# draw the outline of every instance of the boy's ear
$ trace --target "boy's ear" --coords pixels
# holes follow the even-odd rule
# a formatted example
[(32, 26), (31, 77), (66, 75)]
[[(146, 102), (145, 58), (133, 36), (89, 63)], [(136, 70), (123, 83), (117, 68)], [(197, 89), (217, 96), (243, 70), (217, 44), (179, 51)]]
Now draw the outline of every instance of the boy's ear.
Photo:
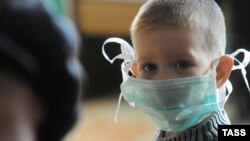
[(231, 56), (227, 55), (223, 55), (219, 60), (219, 62), (216, 69), (217, 74), (216, 76), (217, 88), (219, 88), (223, 86), (228, 79), (231, 73), (233, 65), (233, 60)]
[(131, 68), (131, 70), (132, 74), (136, 77), (138, 77), (139, 73), (138, 72), (137, 64), (135, 63), (134, 63)]

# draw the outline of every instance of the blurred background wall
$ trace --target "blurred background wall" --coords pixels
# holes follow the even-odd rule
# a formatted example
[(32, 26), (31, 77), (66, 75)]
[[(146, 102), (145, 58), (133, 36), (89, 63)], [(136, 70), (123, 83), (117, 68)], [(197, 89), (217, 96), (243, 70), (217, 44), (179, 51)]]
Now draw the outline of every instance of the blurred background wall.
[[(87, 93), (83, 96), (83, 101), (95, 101), (95, 99), (103, 100), (105, 101), (107, 97), (115, 98), (115, 101), (111, 101), (111, 107), (113, 107), (112, 111), (114, 112), (116, 107), (116, 102), (120, 91), (119, 87), (121, 82), (120, 62), (116, 61), (114, 64), (110, 64), (103, 56), (101, 50), (102, 45), (105, 39), (115, 36), (123, 38), (131, 43), (129, 35), (129, 27), (132, 20), (139, 8), (139, 6), (146, 0), (62, 0), (67, 13), (71, 17), (78, 27), (82, 38), (84, 48), (82, 51), (82, 55), (81, 60), (86, 69), (89, 76), (89, 85)], [(249, 24), (250, 26), (250, 7), (249, 9), (250, 1), (248, 0), (216, 0), (223, 10), (226, 19), (227, 33), (227, 53), (231, 53), (239, 48), (244, 48), (250, 50), (250, 41), (249, 37), (250, 31)], [(250, 124), (250, 94), (241, 75), (240, 71), (234, 71), (230, 78), (232, 82), (234, 89), (226, 105), (226, 109), (228, 112), (231, 120), (233, 124)], [(110, 52), (112, 57), (120, 52), (115, 47), (116, 45), (112, 45)], [(249, 81), (250, 74), (246, 75)], [(247, 72), (250, 73), (249, 68), (247, 66)], [(92, 105), (97, 105), (98, 103), (93, 102)], [(92, 118), (96, 118), (94, 114)]]
[[(90, 98), (98, 96), (105, 96), (106, 94), (110, 95), (111, 93), (119, 91), (119, 85), (121, 82), (120, 63), (116, 62), (113, 66), (103, 57), (101, 50), (102, 45), (105, 39), (114, 36), (123, 38), (129, 41), (129, 27), (132, 20), (143, 0), (119, 0), (114, 1), (110, 0), (78, 0), (77, 5), (77, 14), (78, 18), (77, 22), (82, 32), (84, 45), (85, 47), (82, 58), (83, 63), (86, 67), (90, 78), (90, 83), (89, 92), (86, 96), (86, 98)], [(111, 55), (119, 54), (119, 51), (114, 47), (111, 51)]]

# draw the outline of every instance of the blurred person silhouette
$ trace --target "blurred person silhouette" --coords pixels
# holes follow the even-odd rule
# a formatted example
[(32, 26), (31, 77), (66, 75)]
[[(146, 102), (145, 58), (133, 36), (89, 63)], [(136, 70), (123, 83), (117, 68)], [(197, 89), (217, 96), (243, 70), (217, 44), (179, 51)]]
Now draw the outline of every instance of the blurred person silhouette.
[(87, 75), (80, 63), (80, 43), (79, 35), (76, 28), (70, 19), (64, 15), (62, 11), (57, 6), (55, 1), (49, 0), (0, 0), (0, 96), (0, 141), (58, 141), (62, 139), (76, 123), (80, 115), (81, 105), (81, 98), (86, 82)]

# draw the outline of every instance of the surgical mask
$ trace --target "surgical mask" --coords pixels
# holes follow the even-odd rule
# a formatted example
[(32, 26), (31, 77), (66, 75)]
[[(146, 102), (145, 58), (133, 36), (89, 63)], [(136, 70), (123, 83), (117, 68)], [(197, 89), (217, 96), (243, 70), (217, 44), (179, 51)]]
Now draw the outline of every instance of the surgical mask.
[[(229, 80), (222, 89), (216, 89), (215, 73), (215, 69), (209, 75), (190, 77), (167, 80), (149, 80), (134, 78), (128, 75), (129, 69), (134, 61), (135, 60), (135, 56), (131, 46), (125, 41), (119, 38), (110, 38), (104, 43), (103, 48), (103, 53), (107, 60), (108, 60), (112, 63), (116, 58), (125, 59), (122, 65), (123, 81), (121, 88), (122, 92), (119, 99), (118, 108), (119, 108), (121, 97), (122, 99), (122, 95), (128, 103), (133, 106), (137, 107), (145, 113), (163, 130), (177, 132), (184, 130), (199, 123), (203, 119), (210, 113), (223, 108), (229, 96), (232, 91), (232, 86)], [(241, 62), (234, 58), (239, 64), (238, 66), (234, 66), (233, 70), (237, 69), (241, 69), (246, 83), (249, 90), (248, 83), (246, 79), (246, 73), (245, 68), (250, 61), (250, 53), (243, 49), (239, 49), (234, 53), (230, 55), (234, 57), (240, 53), (244, 53), (245, 59)], [(105, 52), (104, 47), (108, 42), (115, 42), (121, 44), (121, 52), (123, 52), (112, 60), (108, 58)]]
[(145, 113), (157, 124), (160, 129), (167, 131), (178, 132), (188, 128), (198, 123), (205, 117), (210, 113), (219, 109), (219, 101), (216, 95), (216, 86), (214, 74), (209, 74), (209, 75), (190, 77), (181, 78), (168, 80), (149, 80), (134, 78), (131, 77), (122, 83), (121, 89), (123, 96), (127, 102), (131, 103), (135, 103), (136, 107)]

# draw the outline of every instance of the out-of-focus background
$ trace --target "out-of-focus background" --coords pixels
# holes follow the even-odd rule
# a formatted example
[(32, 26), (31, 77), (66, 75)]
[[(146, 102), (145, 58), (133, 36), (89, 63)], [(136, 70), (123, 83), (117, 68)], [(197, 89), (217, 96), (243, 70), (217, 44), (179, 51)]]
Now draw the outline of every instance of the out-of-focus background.
[[(82, 118), (72, 131), (65, 137), (65, 141), (151, 141), (156, 130), (155, 126), (146, 116), (136, 109), (130, 107), (123, 100), (118, 113), (118, 120), (115, 125), (114, 118), (120, 91), (119, 87), (121, 83), (120, 62), (116, 61), (113, 65), (106, 61), (102, 54), (101, 49), (104, 40), (110, 37), (120, 37), (130, 42), (129, 31), (129, 26), (139, 7), (145, 0), (62, 0), (62, 5), (65, 11), (76, 24), (82, 37), (82, 45), (84, 48), (81, 53), (81, 60), (89, 76), (89, 83), (87, 91), (82, 99), (84, 108)], [(250, 24), (249, 0), (217, 0), (223, 11), (226, 19), (227, 31), (227, 53), (230, 53), (239, 48), (244, 48), (250, 50), (250, 42), (249, 38), (250, 30), (249, 26)], [(250, 124), (250, 94), (247, 89), (243, 78), (240, 71), (234, 71), (230, 78), (233, 84), (234, 89), (226, 105), (226, 109), (233, 124)], [(120, 52), (115, 48), (115, 44), (109, 52), (112, 57)], [(247, 67), (247, 72), (249, 72), (249, 67)], [(247, 75), (248, 81), (250, 75)]]

